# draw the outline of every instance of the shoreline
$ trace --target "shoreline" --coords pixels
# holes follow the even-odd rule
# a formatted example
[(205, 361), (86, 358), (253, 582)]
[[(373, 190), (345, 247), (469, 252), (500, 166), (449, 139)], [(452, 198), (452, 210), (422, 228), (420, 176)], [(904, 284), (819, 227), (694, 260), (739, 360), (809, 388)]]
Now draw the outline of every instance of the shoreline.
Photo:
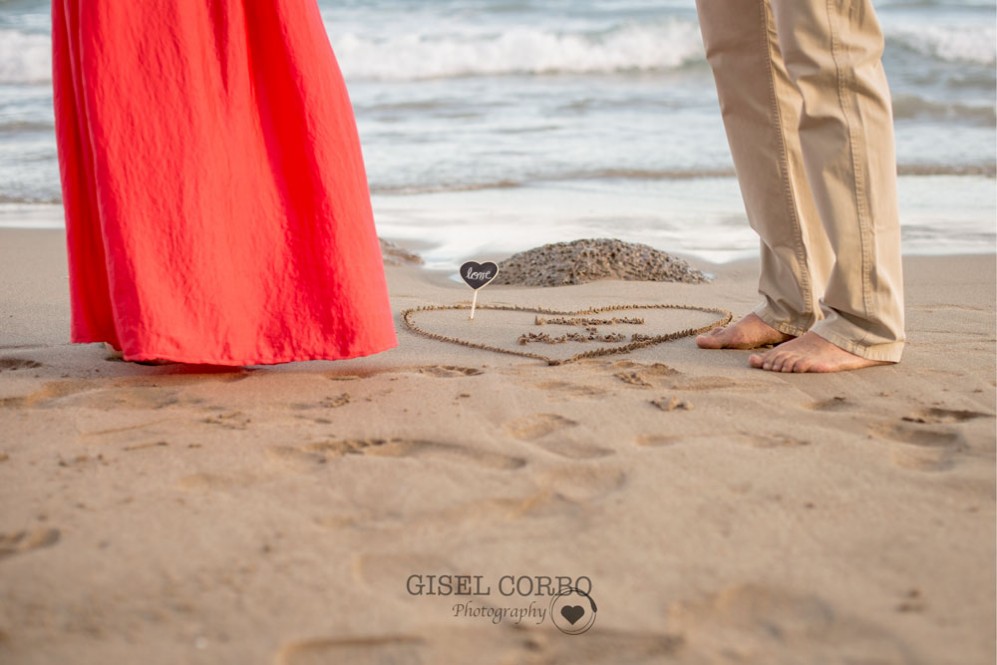
[[(746, 220), (736, 179), (730, 178), (671, 181), (619, 180), (540, 183), (511, 190), (475, 190), (406, 195), (373, 195), (376, 224), (380, 237), (411, 247), (434, 269), (460, 265), (465, 260), (495, 260), (548, 243), (588, 238), (611, 238), (647, 245), (685, 259), (720, 265), (757, 256), (757, 239)], [(940, 256), (991, 254), (997, 250), (993, 221), (997, 216), (995, 179), (982, 176), (903, 176), (899, 179), (904, 256)], [(60, 204), (35, 205), (0, 203), (0, 229), (22, 227), (42, 230), (63, 228)]]
[[(696, 665), (736, 655), (768, 665), (857, 660), (890, 664), (984, 665), (995, 658), (995, 458), (997, 255), (906, 257), (910, 346), (900, 365), (829, 376), (773, 375), (746, 367), (747, 352), (701, 352), (688, 337), (633, 352), (557, 366), (415, 336), (398, 322), (400, 347), (367, 359), (234, 369), (174, 366), (148, 367), (113, 361), (99, 345), (68, 345), (68, 297), (61, 237), (55, 233), (0, 230), (0, 515), (0, 660), (30, 664), (119, 662), (308, 665), (317, 662), (627, 662)], [(571, 309), (656, 303), (721, 306), (742, 314), (753, 307), (757, 261), (717, 265), (715, 281), (701, 285), (606, 281), (552, 288), (487, 287), (478, 303)], [(455, 604), (520, 611), (551, 606), (549, 595), (500, 595), (500, 579), (588, 578), (599, 618), (585, 635), (565, 636), (550, 622), (455, 615)], [(442, 273), (413, 266), (387, 267), (393, 311), (468, 303), (471, 291)], [(515, 335), (533, 329), (535, 315), (483, 311), (473, 324), (452, 310), (418, 320), (438, 333), (515, 346)], [(415, 595), (406, 586), (412, 575), (476, 576), (491, 594), (471, 597)], [(667, 331), (701, 323), (695, 312), (646, 313), (648, 327)]]

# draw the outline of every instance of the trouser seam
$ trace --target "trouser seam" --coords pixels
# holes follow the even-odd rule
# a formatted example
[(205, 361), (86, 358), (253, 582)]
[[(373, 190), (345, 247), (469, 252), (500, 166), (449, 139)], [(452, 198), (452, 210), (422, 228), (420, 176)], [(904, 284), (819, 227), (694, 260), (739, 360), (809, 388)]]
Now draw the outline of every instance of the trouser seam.
[(760, 15), (763, 31), (765, 57), (769, 72), (768, 81), (770, 110), (776, 125), (776, 134), (778, 138), (778, 159), (786, 207), (793, 227), (794, 251), (799, 267), (799, 282), (798, 286), (801, 291), (806, 311), (801, 314), (816, 314), (816, 305), (813, 298), (813, 291), (806, 248), (803, 238), (802, 226), (795, 202), (794, 189), (790, 178), (788, 154), (784, 132), (785, 128), (775, 86), (776, 70), (772, 56), (772, 46), (770, 34), (770, 0), (759, 0)]
[[(872, 270), (872, 263), (869, 247), (870, 220), (866, 202), (866, 183), (858, 152), (863, 143), (857, 140), (857, 131), (849, 103), (852, 96), (849, 91), (849, 82), (843, 72), (840, 35), (840, 25), (835, 18), (840, 18), (841, 10), (835, 15), (836, 0), (827, 0), (825, 5), (831, 41), (831, 57), (834, 62), (839, 104), (846, 127), (849, 143), (849, 153), (852, 164), (852, 182), (857, 219), (859, 226), (859, 240), (861, 259), (861, 272), (863, 315), (866, 320), (870, 320), (872, 311), (870, 275)], [(864, 329), (862, 338), (854, 342), (860, 345), (868, 336), (868, 331)], [(852, 11), (850, 2), (846, 11)]]

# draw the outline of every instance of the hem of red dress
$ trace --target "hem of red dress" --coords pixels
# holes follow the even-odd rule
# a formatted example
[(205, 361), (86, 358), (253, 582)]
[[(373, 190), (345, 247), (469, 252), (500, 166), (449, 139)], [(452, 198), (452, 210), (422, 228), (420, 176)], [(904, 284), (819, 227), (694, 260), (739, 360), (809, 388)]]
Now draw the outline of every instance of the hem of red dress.
[[(122, 359), (127, 362), (153, 362), (160, 361), (172, 363), (191, 365), (204, 365), (234, 367), (263, 366), (285, 364), (296, 362), (323, 361), (338, 361), (358, 359), (371, 356), (391, 350), (398, 347), (398, 342), (396, 341), (388, 345), (341, 354), (317, 353), (293, 354), (286, 356), (276, 356), (264, 358), (242, 359), (181, 356), (170, 353), (157, 353), (153, 351), (136, 354), (122, 353)], [(110, 343), (108, 340), (73, 340), (73, 343), (83, 344), (96, 343)]]

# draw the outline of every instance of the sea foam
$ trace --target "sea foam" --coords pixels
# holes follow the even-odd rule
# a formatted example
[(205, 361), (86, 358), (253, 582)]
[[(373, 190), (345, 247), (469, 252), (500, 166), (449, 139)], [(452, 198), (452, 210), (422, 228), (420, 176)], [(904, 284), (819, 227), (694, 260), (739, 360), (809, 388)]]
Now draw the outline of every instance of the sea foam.
[(27, 33), (14, 30), (0, 29), (0, 83), (41, 83), (51, 80), (51, 39), (45, 34)]
[[(607, 31), (579, 32), (560, 32), (541, 27), (515, 26), (493, 33), (451, 31), (439, 33), (417, 29), (389, 35), (375, 36), (353, 32), (338, 35), (330, 28), (333, 44), (345, 74), (350, 78), (376, 80), (407, 80), (523, 74), (603, 74), (663, 71), (703, 61), (703, 48), (697, 25), (691, 21), (674, 19), (648, 24), (626, 24)], [(989, 66), (997, 64), (997, 27), (989, 24), (967, 25), (894, 25), (887, 33), (888, 48), (904, 48), (941, 61)], [(0, 83), (43, 83), (51, 80), (51, 39), (45, 34), (0, 28)]]
[(696, 23), (677, 20), (670, 20), (650, 25), (625, 25), (609, 31), (564, 33), (528, 26), (514, 27), (492, 34), (428, 34), (416, 32), (377, 38), (348, 33), (334, 39), (334, 46), (345, 74), (351, 78), (382, 80), (408, 80), (522, 74), (592, 74), (658, 71), (679, 67), (702, 59), (702, 43)]
[(992, 66), (997, 62), (997, 27), (988, 23), (982, 23), (974, 26), (934, 24), (930, 25), (898, 25), (887, 31), (887, 46), (896, 46), (908, 49), (929, 57), (948, 62)]

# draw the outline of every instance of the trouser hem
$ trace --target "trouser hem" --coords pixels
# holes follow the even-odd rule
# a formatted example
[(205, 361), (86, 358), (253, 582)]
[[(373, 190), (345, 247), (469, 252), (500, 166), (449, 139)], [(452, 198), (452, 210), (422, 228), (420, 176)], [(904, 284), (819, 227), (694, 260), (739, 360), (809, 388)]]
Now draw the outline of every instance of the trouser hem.
[(777, 318), (765, 304), (761, 304), (752, 312), (768, 325), (782, 333), (796, 337), (803, 336), (808, 330), (810, 326), (800, 326)]
[(828, 330), (813, 329), (812, 332), (829, 342), (857, 356), (874, 361), (895, 363), (900, 362), (906, 342), (897, 342), (878, 344), (870, 346), (861, 344)]

